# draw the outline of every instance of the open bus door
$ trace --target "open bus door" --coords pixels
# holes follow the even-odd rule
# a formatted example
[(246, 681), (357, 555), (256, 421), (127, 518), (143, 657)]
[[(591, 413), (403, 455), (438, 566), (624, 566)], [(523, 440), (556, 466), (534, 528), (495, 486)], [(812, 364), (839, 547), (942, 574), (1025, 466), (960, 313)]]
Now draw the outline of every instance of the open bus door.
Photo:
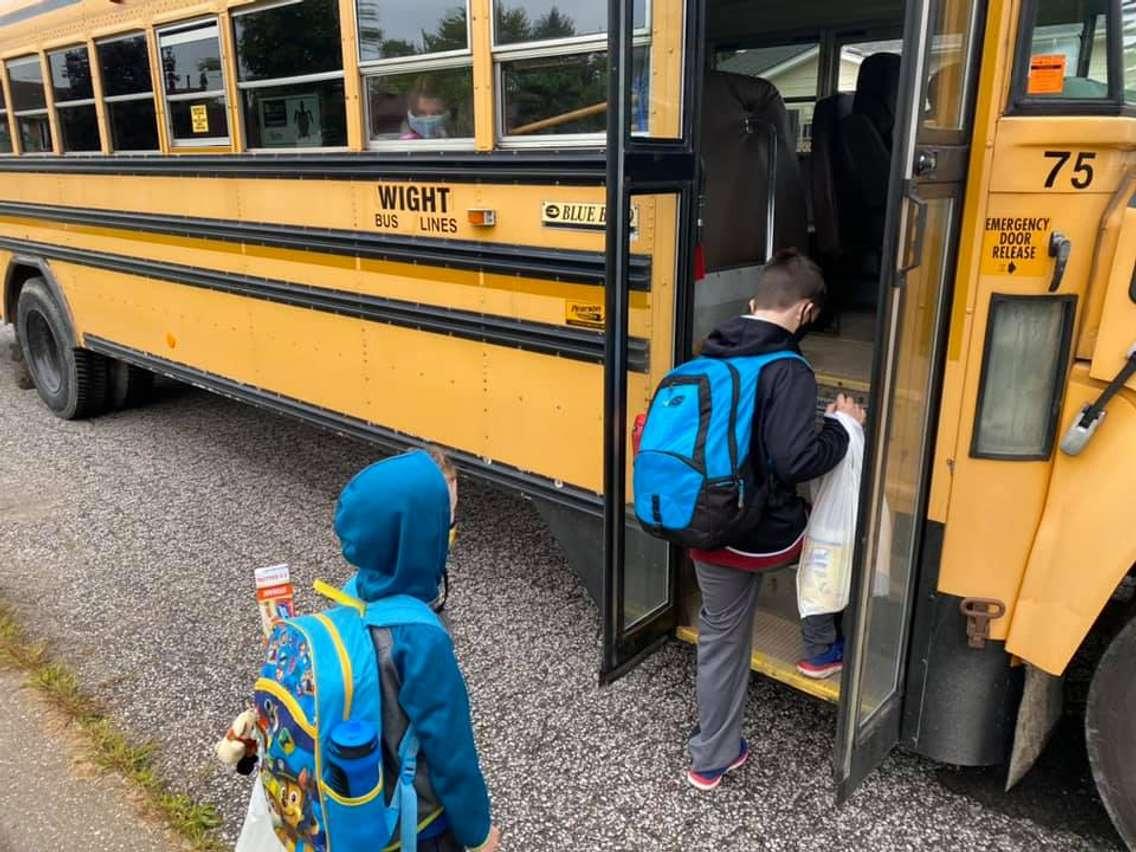
[(851, 598), (845, 620), (846, 644), (834, 765), (839, 800), (844, 800), (899, 740), (908, 644), (928, 493), (958, 230), (969, 147), (984, 3), (979, 0), (919, 0), (907, 4), (901, 80), (897, 105), (888, 222), (880, 292), (872, 402)]
[(629, 511), (628, 475), (630, 456), (628, 418), (629, 261), (639, 237), (634, 208), (650, 209), (655, 240), (652, 255), (651, 316), (669, 340), (662, 346), (658, 333), (652, 335), (649, 376), (671, 368), (675, 353), (688, 351), (690, 331), (686, 321), (685, 294), (689, 293), (695, 227), (696, 131), (692, 108), (701, 78), (701, 2), (697, 0), (657, 0), (653, 5), (655, 32), (652, 55), (669, 64), (670, 73), (650, 74), (652, 81), (674, 81), (651, 92), (651, 108), (646, 110), (648, 69), (635, 53), (641, 48), (633, 46), (635, 0), (609, 0), (608, 31), (609, 82), (608, 92), (605, 313), (606, 336), (604, 370), (604, 520), (602, 600), (603, 650), (600, 676), (603, 683), (618, 678), (673, 633), (676, 619), (678, 551), (644, 534)]

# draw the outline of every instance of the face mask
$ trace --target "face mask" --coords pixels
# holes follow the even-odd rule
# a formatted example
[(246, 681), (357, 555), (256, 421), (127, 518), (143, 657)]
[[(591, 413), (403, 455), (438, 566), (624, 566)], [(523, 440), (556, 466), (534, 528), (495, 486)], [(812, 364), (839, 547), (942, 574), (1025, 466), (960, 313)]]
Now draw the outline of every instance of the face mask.
[[(793, 333), (794, 340), (798, 342), (806, 336), (815, 320), (816, 308), (811, 303), (802, 310), (801, 318), (797, 330)], [(813, 315), (814, 316), (810, 316), (810, 309)]]
[(407, 120), (409, 128), (424, 139), (443, 138), (446, 114), (428, 115), (418, 116), (408, 111)]

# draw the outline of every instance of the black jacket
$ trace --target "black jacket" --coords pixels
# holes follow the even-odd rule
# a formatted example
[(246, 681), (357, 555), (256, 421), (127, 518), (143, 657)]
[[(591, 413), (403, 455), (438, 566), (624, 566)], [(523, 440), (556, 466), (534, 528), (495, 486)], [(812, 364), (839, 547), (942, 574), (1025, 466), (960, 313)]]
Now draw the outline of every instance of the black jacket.
[[(796, 485), (823, 475), (835, 467), (844, 456), (848, 445), (848, 434), (838, 421), (825, 417), (822, 429), (817, 427), (817, 383), (811, 368), (795, 358), (769, 363), (759, 377), (750, 455), (760, 482), (767, 478), (766, 459), (772, 463), (772, 474), (767, 506), (757, 527), (739, 535), (729, 546), (750, 553), (769, 553), (787, 548), (799, 537), (806, 523), (805, 503), (797, 494)], [(793, 335), (781, 326), (744, 316), (732, 319), (713, 331), (703, 346), (701, 355), (719, 358), (756, 355), (778, 351), (800, 351)]]

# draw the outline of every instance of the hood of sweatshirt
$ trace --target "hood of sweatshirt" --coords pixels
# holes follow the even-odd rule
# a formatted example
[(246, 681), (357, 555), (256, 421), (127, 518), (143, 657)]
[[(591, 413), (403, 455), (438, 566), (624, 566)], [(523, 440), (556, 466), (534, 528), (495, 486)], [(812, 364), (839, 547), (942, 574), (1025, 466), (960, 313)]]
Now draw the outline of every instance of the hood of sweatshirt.
[(770, 322), (743, 315), (727, 321), (711, 332), (704, 343), (701, 354), (709, 357), (724, 358), (743, 356), (752, 356), (781, 351), (800, 352), (795, 336), (785, 328)]
[(375, 463), (356, 474), (343, 489), (336, 507), (334, 527), (342, 545), (343, 557), (358, 569), (354, 593), (367, 602), (398, 594), (409, 595), (428, 603), (435, 598), (447, 559), (451, 513), (449, 488), (442, 472), (425, 451), (415, 451)]

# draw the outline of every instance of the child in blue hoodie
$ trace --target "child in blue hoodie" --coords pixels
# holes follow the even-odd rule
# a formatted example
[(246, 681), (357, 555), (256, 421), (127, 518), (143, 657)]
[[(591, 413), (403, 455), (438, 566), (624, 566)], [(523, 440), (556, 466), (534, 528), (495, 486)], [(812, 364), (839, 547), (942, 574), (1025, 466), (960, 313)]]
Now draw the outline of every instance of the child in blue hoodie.
[[(500, 834), (490, 821), (490, 805), (474, 742), (467, 691), (448, 634), (432, 626), (406, 625), (372, 630), (383, 695), (383, 758), (387, 778), (398, 772), (397, 748), (409, 723), (414, 724), (420, 743), (415, 786), (418, 794), (419, 851), (452, 852), (466, 848), (487, 852), (497, 849)], [(428, 604), (436, 599), (447, 559), (452, 515), (451, 489), (441, 468), (426, 452), (416, 451), (375, 463), (358, 473), (343, 489), (336, 509), (334, 525), (345, 559), (358, 569), (343, 591), (369, 602), (393, 595), (411, 595)]]

